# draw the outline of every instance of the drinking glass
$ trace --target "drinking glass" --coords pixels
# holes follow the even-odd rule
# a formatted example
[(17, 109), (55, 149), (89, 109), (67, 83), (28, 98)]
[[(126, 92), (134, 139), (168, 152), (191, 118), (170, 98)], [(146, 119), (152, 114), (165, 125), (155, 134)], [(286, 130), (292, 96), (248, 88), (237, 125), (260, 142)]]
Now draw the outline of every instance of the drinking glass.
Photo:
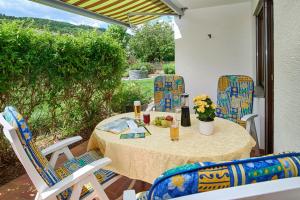
[(141, 102), (139, 101), (134, 101), (134, 108), (135, 118), (136, 120), (140, 120), (141, 118)]
[(143, 120), (145, 124), (145, 125), (149, 125), (150, 123), (150, 113), (147, 111), (143, 113)]
[(179, 124), (177, 120), (173, 120), (173, 122), (171, 126), (170, 127), (170, 139), (173, 141), (178, 141), (179, 139)]

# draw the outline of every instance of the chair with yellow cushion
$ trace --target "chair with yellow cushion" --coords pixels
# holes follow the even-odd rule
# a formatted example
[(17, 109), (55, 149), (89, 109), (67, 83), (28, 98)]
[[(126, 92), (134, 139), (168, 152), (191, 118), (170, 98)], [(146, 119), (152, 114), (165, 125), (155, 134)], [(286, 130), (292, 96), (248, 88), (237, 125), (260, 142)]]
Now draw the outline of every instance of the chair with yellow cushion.
[[(300, 194), (300, 185), (293, 187), (293, 183), (300, 184), (300, 153), (285, 153), (283, 154), (271, 155), (260, 157), (222, 162), (215, 163), (209, 162), (189, 164), (181, 166), (168, 170), (156, 179), (149, 191), (141, 193), (135, 198), (134, 191), (126, 191), (124, 194), (124, 200), (132, 200), (136, 199), (141, 200), (156, 200), (171, 199), (175, 198), (186, 199), (242, 199), (243, 195), (248, 194), (248, 199), (256, 199), (250, 197), (262, 193), (269, 196), (271, 192), (279, 192), (280, 188), (285, 186), (279, 184), (277, 179), (286, 179), (283, 181), (279, 181), (281, 184), (285, 182), (289, 188), (284, 190), (287, 191), (290, 189), (297, 188), (297, 194)], [(225, 198), (226, 192), (230, 187), (230, 193), (237, 195), (230, 198)], [(264, 185), (270, 185), (269, 187), (264, 189), (265, 191), (259, 191), (258, 188), (262, 187), (264, 188)], [(298, 177), (290, 181), (289, 178)]]
[(154, 105), (155, 111), (166, 112), (174, 112), (176, 107), (180, 107), (180, 99), (181, 95), (185, 92), (185, 87), (184, 80), (182, 76), (174, 75), (159, 75), (161, 76), (157, 76), (154, 80)]
[(256, 141), (257, 147), (259, 146), (254, 118), (258, 116), (257, 114), (252, 114), (253, 108), (254, 83), (251, 77), (243, 75), (225, 75), (220, 77), (218, 82), (217, 101), (216, 116), (222, 118), (235, 122), (246, 128), (247, 130), (252, 136)]
[[(74, 200), (81, 199), (108, 199), (107, 195), (105, 194), (104, 189), (119, 178), (119, 175), (107, 170), (101, 169), (102, 168), (111, 162), (111, 160), (102, 156), (98, 151), (90, 151), (78, 157), (74, 157), (68, 147), (70, 145), (83, 139), (79, 136), (70, 138), (60, 141), (41, 151), (34, 143), (31, 132), (21, 114), (13, 107), (10, 106), (5, 108), (4, 112), (0, 114), (0, 123), (3, 127), (3, 132), (13, 148), (18, 158), (21, 162), (30, 178), (37, 189), (36, 200), (51, 199), (60, 199), (65, 200), (70, 199)], [(65, 154), (68, 159), (61, 167), (55, 168), (56, 162), (58, 158), (61, 154)], [(46, 157), (46, 156), (51, 154), (51, 158), (49, 162)]]

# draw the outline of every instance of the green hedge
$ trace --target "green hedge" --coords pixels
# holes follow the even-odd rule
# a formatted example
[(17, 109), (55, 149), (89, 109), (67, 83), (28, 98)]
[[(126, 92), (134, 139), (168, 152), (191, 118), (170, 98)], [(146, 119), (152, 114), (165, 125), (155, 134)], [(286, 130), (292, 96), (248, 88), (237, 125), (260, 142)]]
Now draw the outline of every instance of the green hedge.
[[(83, 32), (76, 36), (56, 34), (46, 31), (36, 30), (32, 28), (24, 26), (21, 22), (0, 22), (0, 108), (2, 111), (6, 105), (13, 105), (23, 113), (28, 119), (33, 133), (36, 137), (40, 134), (51, 136), (57, 135), (63, 137), (79, 133), (88, 136), (96, 124), (111, 113), (111, 99), (116, 88), (120, 85), (122, 75), (125, 70), (125, 53), (121, 46), (113, 39), (106, 34), (100, 34), (95, 31)], [(10, 159), (8, 143), (4, 140), (2, 132), (0, 135), (0, 163)]]
[(171, 63), (164, 63), (163, 66), (163, 70), (165, 74), (175, 74), (175, 63), (173, 62), (169, 62)]

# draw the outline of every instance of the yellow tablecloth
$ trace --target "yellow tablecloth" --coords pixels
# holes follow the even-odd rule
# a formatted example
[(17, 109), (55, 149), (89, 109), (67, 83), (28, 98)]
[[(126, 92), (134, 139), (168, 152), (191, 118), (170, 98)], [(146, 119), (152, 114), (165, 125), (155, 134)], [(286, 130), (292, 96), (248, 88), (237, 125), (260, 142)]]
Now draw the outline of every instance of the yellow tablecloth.
[[(246, 130), (239, 125), (227, 120), (219, 118), (215, 118), (215, 130), (213, 135), (209, 136), (202, 135), (198, 131), (198, 121), (195, 115), (191, 115), (191, 122), (192, 126), (187, 128), (180, 126), (180, 139), (176, 142), (171, 142), (169, 134), (169, 128), (161, 128), (151, 125), (148, 128), (152, 134), (143, 139), (119, 139), (120, 135), (115, 134), (95, 129), (89, 141), (88, 150), (98, 148), (107, 157), (112, 158), (112, 163), (105, 168), (130, 178), (145, 181), (152, 184), (157, 177), (166, 170), (179, 165), (196, 162), (215, 161), (225, 161), (250, 157), (251, 148), (255, 146), (255, 142)], [(96, 126), (99, 127), (108, 122), (125, 116), (133, 118), (133, 113), (127, 113), (109, 118), (103, 121)], [(157, 116), (166, 116), (168, 113), (152, 112), (151, 117), (152, 121)]]

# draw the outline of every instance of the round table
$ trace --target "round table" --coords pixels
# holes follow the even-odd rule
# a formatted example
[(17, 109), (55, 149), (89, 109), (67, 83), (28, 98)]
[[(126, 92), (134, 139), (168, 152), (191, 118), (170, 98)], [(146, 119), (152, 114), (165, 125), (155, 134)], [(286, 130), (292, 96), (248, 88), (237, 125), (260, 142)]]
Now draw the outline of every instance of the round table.
[[(221, 161), (225, 161), (250, 157), (251, 148), (255, 146), (255, 141), (243, 127), (233, 122), (219, 118), (215, 118), (214, 124), (215, 128), (213, 135), (207, 136), (200, 134), (198, 130), (198, 120), (195, 115), (191, 115), (191, 127), (180, 127), (179, 135), (179, 141), (170, 141), (169, 128), (161, 128), (153, 125), (147, 126), (152, 135), (138, 139), (120, 139), (120, 135), (115, 134), (99, 130), (99, 127), (106, 123), (122, 117), (134, 117), (134, 113), (124, 113), (107, 119), (98, 124), (89, 141), (88, 150), (94, 149), (98, 148), (104, 155), (112, 160), (111, 164), (105, 168), (130, 178), (144, 181), (152, 184), (157, 177), (166, 170), (184, 164), (198, 162), (205, 162), (209, 161), (214, 162)], [(151, 121), (157, 116), (173, 115), (173, 113), (151, 112)]]

